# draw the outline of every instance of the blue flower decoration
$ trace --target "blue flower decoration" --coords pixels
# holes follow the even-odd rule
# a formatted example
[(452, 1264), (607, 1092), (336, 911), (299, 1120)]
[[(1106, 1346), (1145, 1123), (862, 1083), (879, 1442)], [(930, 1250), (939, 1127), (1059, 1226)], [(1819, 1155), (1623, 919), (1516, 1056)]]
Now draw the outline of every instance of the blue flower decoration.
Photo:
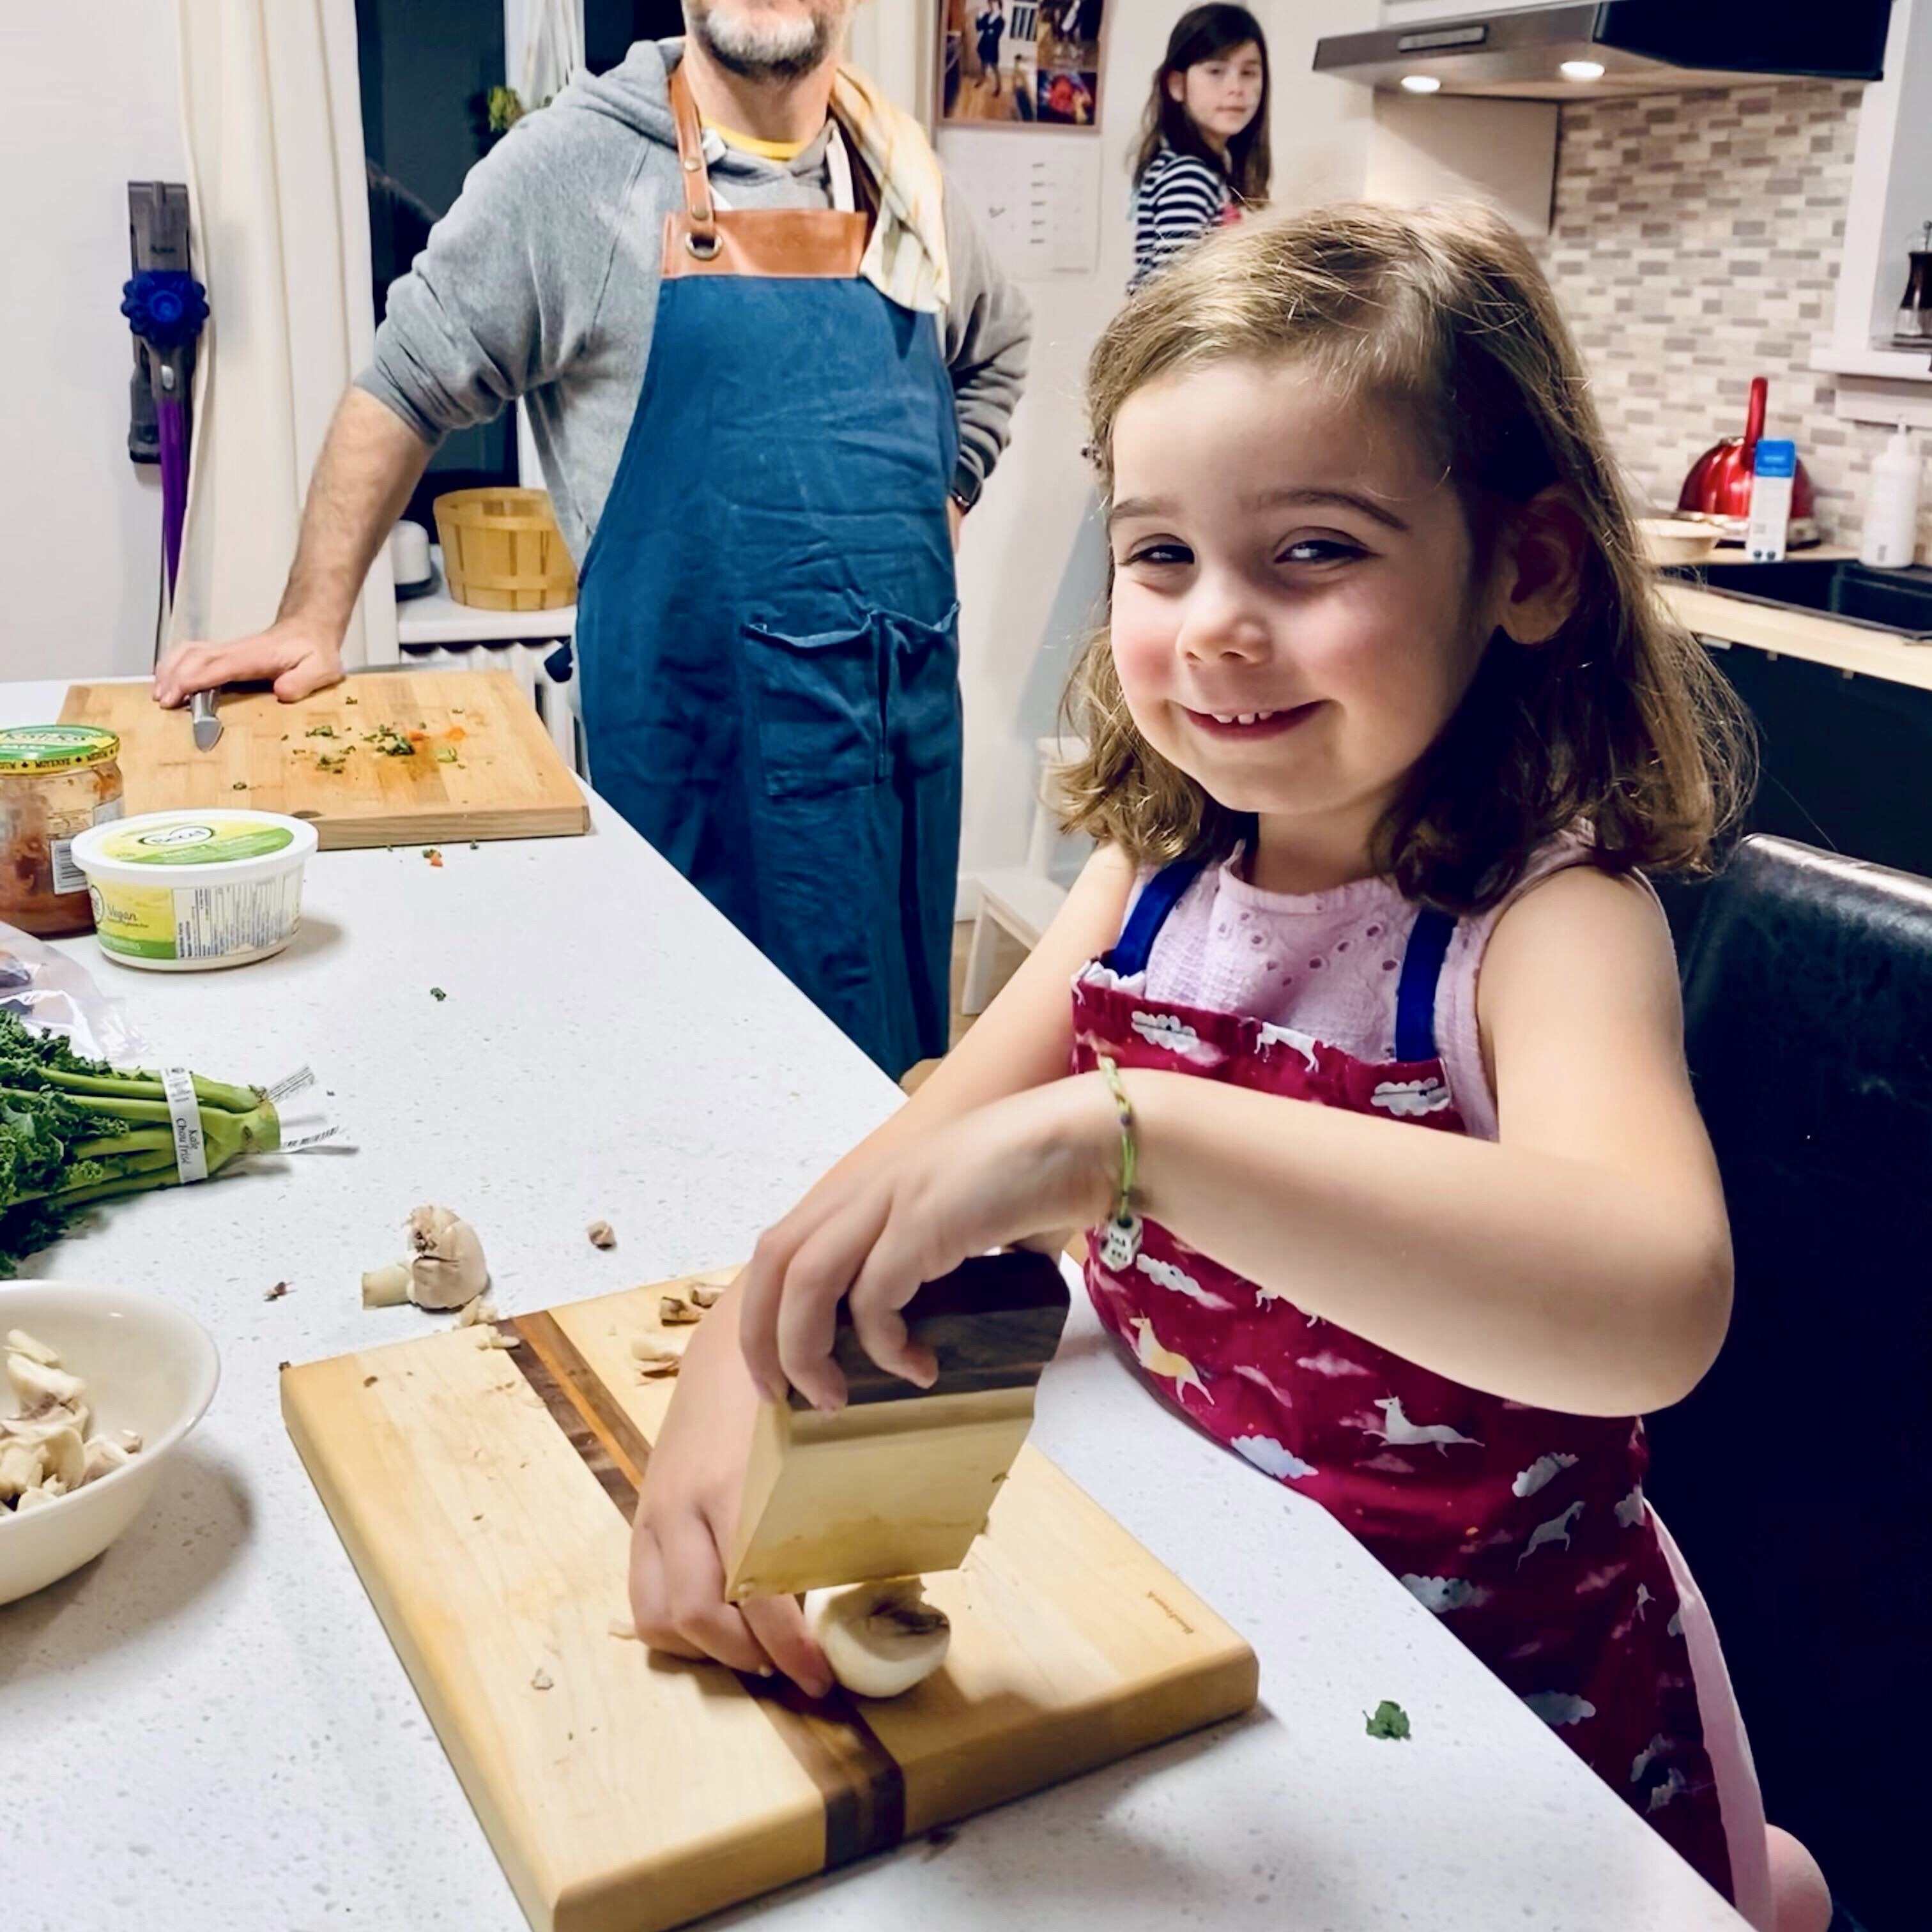
[(179, 270), (151, 269), (139, 272), (124, 285), (121, 311), (128, 319), (134, 333), (160, 351), (184, 346), (198, 338), (208, 316), (206, 289), (191, 275)]

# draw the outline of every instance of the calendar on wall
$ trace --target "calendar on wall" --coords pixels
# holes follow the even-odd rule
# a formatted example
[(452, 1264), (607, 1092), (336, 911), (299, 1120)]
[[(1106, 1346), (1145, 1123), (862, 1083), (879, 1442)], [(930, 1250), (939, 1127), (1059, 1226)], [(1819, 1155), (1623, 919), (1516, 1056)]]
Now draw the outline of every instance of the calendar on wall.
[(994, 138), (981, 131), (942, 130), (935, 143), (950, 182), (969, 201), (999, 261), (1010, 274), (1024, 279), (1044, 279), (1056, 274), (1093, 273), (1099, 263), (1102, 172), (1106, 152), (1101, 142), (1072, 143), (1050, 136)]

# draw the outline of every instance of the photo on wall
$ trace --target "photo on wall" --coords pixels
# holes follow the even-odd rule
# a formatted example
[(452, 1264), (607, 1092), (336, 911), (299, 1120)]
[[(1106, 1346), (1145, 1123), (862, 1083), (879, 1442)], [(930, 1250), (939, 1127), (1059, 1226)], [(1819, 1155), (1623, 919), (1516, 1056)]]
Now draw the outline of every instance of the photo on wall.
[(946, 126), (1019, 126), (1093, 130), (1097, 128), (1106, 14), (1120, 0), (934, 0), (939, 10), (937, 120)]

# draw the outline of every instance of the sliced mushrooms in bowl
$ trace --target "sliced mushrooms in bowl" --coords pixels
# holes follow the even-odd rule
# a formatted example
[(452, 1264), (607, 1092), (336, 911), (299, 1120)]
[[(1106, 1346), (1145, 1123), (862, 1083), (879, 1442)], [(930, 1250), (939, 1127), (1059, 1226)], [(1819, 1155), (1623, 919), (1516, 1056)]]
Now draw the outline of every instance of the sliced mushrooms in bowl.
[(139, 1515), (163, 1477), (172, 1452), (206, 1413), (219, 1379), (214, 1343), (193, 1318), (153, 1294), (64, 1282), (22, 1282), (0, 1286), (0, 1604), (16, 1600), (68, 1574), (102, 1552)]

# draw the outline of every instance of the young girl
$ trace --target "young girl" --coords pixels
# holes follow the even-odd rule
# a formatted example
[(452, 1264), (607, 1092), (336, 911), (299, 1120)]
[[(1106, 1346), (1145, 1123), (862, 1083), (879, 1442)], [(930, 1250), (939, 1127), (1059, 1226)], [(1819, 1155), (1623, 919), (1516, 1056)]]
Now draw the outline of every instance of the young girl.
[(1642, 1412), (1683, 1396), (1712, 1360), (1728, 1322), (1731, 1261), (1721, 1186), (1688, 1084), (1668, 931), (1638, 868), (1700, 867), (1740, 800), (1742, 740), (1714, 671), (1659, 608), (1570, 338), (1528, 249), (1484, 210), (1412, 214), (1364, 206), (1233, 232), (1153, 282), (1107, 329), (1090, 371), (1093, 440), (1112, 530), (1112, 622), (1082, 666), (1077, 706), (1090, 748), (1071, 778), (1074, 820), (1102, 842), (1057, 921), (1005, 992), (914, 1098), (764, 1237), (737, 1288), (742, 1355), (722, 1324), (700, 1331), (644, 1486), (631, 1585), (641, 1632), (659, 1646), (830, 1684), (790, 1599), (727, 1606), (720, 1586), (758, 1390), (842, 1400), (829, 1347), (842, 1296), (873, 1359), (916, 1382), (932, 1376), (897, 1312), (918, 1287), (977, 1251), (1091, 1226), (1086, 1280), (1098, 1313), (1162, 1400), (1257, 1471), (1324, 1506), (1761, 1930), (1821, 1932), (1830, 1902), (1802, 1847), (1766, 1830), (1741, 1728), (1703, 1603), (1644, 1495)]
[(1133, 165), (1136, 259), (1131, 290), (1208, 232), (1267, 201), (1271, 169), (1268, 127), (1268, 71), (1265, 36), (1251, 12), (1240, 5), (1211, 4), (1195, 8), (1178, 22), (1154, 80)]

